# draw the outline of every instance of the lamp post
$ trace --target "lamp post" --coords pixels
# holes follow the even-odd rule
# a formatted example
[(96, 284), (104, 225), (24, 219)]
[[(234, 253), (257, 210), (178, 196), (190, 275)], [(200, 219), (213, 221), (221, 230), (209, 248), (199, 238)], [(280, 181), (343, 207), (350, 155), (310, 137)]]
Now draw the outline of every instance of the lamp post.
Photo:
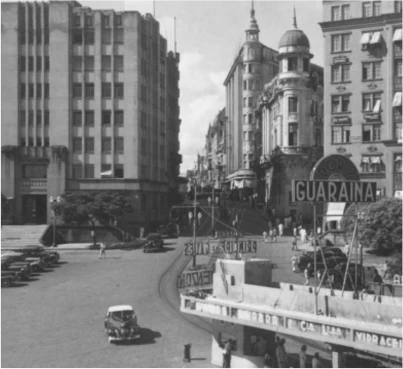
[(53, 211), (54, 218), (53, 227), (53, 245), (51, 246), (55, 247), (57, 246), (56, 241), (56, 214), (59, 207), (63, 200), (62, 199), (59, 195), (56, 199), (52, 195), (49, 200), (50, 200), (50, 206)]
[(95, 239), (95, 231), (93, 230), (91, 230), (91, 236), (93, 241), (93, 245), (95, 249), (96, 244)]
[[(194, 185), (194, 205), (193, 224), (193, 246), (195, 251), (196, 239), (196, 224), (197, 220), (196, 218), (197, 216), (196, 212), (197, 210), (196, 206), (197, 194), (197, 180), (195, 180)], [(192, 268), (196, 268), (196, 256), (194, 253), (193, 258)], [(191, 212), (189, 215), (190, 216)]]

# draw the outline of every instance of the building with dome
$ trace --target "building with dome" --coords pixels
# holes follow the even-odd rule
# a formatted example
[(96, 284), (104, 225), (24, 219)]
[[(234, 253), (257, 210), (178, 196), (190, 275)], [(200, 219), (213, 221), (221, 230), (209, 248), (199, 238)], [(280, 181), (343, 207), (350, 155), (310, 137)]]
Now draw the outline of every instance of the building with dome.
[(310, 219), (312, 210), (309, 204), (291, 203), (291, 179), (308, 179), (313, 166), (318, 159), (323, 156), (323, 68), (311, 63), (310, 43), (304, 32), (298, 28), (294, 9), (294, 17), (293, 28), (284, 33), (279, 42), (279, 52), (277, 57), (279, 62), (279, 72), (264, 88), (258, 99), (256, 115), (259, 129), (256, 136), (258, 142), (256, 154), (260, 159), (260, 166), (257, 172), (259, 201), (267, 204), (269, 208), (269, 214), (282, 218), (301, 214), (304, 219)]
[(255, 137), (257, 126), (256, 118), (254, 114), (257, 98), (263, 90), (264, 84), (272, 80), (278, 71), (277, 51), (262, 44), (259, 40), (259, 27), (255, 18), (255, 10), (252, 3), (249, 26), (245, 29), (246, 39), (236, 55), (228, 74), (224, 82), (226, 89), (226, 109), (227, 121), (226, 164), (225, 168), (226, 174), (226, 181), (231, 189), (239, 189), (236, 195), (246, 196), (253, 191), (257, 183), (253, 165), (256, 158), (255, 154), (256, 146)]

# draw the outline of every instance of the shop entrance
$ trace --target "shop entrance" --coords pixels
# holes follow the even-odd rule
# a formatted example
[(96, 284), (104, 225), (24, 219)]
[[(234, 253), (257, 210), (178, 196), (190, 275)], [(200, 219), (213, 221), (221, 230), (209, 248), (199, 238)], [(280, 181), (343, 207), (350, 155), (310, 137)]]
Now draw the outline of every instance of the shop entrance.
[(47, 224), (47, 195), (22, 195), (22, 224)]

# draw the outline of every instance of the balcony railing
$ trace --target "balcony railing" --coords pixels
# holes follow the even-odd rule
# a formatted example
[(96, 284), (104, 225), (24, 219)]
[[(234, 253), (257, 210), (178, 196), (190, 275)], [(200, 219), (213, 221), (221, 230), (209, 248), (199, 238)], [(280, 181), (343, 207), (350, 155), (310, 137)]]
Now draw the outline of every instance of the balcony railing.
[(297, 155), (315, 153), (319, 151), (323, 152), (323, 148), (319, 147), (308, 147), (294, 146), (282, 147), (278, 146), (278, 147), (274, 149), (272, 153), (272, 157), (280, 155)]
[(394, 90), (398, 90), (401, 91), (402, 89), (402, 77), (400, 76), (396, 76), (398, 77), (394, 77)]
[(47, 180), (46, 178), (42, 178), (34, 179), (31, 178), (27, 179), (22, 179), (21, 186), (22, 189), (27, 190), (37, 190), (46, 191), (47, 185)]

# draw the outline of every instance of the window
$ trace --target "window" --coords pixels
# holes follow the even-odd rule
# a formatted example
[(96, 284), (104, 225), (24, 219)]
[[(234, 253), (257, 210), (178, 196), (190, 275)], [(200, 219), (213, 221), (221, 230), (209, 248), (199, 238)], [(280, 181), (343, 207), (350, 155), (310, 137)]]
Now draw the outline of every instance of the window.
[(124, 69), (124, 57), (121, 55), (115, 55), (114, 60), (114, 66), (115, 70), (119, 71), (123, 71)]
[(298, 144), (298, 125), (296, 124), (289, 124), (289, 137), (288, 142), (289, 140), (289, 146), (297, 146)]
[(349, 143), (350, 141), (350, 127), (348, 126), (341, 126), (337, 127), (335, 126), (333, 127), (332, 128), (332, 143)]
[(73, 172), (73, 178), (76, 179), (81, 179), (82, 177), (82, 165), (80, 164), (76, 164), (72, 166)]
[(23, 71), (24, 73), (26, 66), (25, 67), (26, 59), (24, 56), (20, 56), (19, 59), (19, 67), (20, 71)]
[(34, 84), (32, 83), (31, 82), (28, 86), (29, 90), (29, 98), (34, 98)]
[(105, 98), (111, 98), (111, 83), (102, 83), (102, 97)]
[(366, 17), (371, 17), (372, 15), (371, 2), (364, 2), (362, 6), (363, 11), (363, 15), (364, 19)]
[(20, 30), (19, 37), (20, 35), (20, 44), (26, 44), (26, 34), (24, 29)]
[(350, 14), (350, 5), (342, 5), (342, 19), (345, 20), (350, 19), (351, 15)]
[(368, 112), (379, 113), (381, 109), (381, 93), (371, 93), (369, 94), (363, 94), (363, 111)]
[(399, 60), (395, 60), (394, 69), (395, 69), (394, 71), (394, 75), (397, 77), (402, 77), (402, 61), (401, 59)]
[(346, 64), (341, 65), (341, 64), (337, 65), (333, 65), (332, 68), (332, 81), (333, 83), (346, 82), (350, 81), (350, 65)]
[(85, 125), (90, 126), (94, 126), (94, 111), (92, 110), (90, 110), (85, 112)]
[(94, 165), (92, 164), (86, 164), (84, 168), (85, 170), (85, 178), (90, 179), (91, 179), (95, 178), (94, 171)]
[(82, 151), (82, 139), (79, 137), (74, 137), (73, 140), (73, 152), (77, 153), (81, 153)]
[(44, 145), (45, 147), (49, 147), (50, 142), (49, 141), (49, 137), (45, 137), (44, 140)]
[(103, 16), (103, 26), (106, 27), (110, 27), (110, 15), (108, 14), (104, 15)]
[(49, 83), (45, 83), (44, 86), (44, 98), (47, 98), (45, 99), (49, 98)]
[(124, 111), (120, 110), (115, 110), (115, 125), (123, 126), (124, 124)]
[(38, 136), (36, 138), (36, 146), (40, 146), (38, 147), (42, 146), (42, 137)]
[(332, 96), (332, 113), (340, 113), (349, 112), (350, 110), (350, 104), (349, 106), (350, 100), (350, 96), (348, 95), (339, 95), (337, 96)]
[(85, 97), (88, 98), (94, 98), (94, 84), (85, 84)]
[(44, 67), (45, 71), (49, 71), (49, 65), (50, 67), (49, 62), (49, 56), (45, 56), (44, 63)]
[(102, 43), (107, 44), (111, 44), (112, 37), (112, 33), (111, 29), (103, 29), (102, 32)]
[(295, 57), (289, 57), (288, 60), (288, 71), (296, 71), (297, 69), (297, 58)]
[(73, 114), (73, 125), (77, 126), (81, 126), (82, 124), (82, 112), (80, 111), (74, 111)]
[(122, 25), (122, 15), (118, 15), (118, 13), (115, 17), (115, 24), (117, 27), (121, 27)]
[(396, 140), (402, 140), (402, 114), (401, 109), (397, 108), (394, 108), (393, 111), (394, 131), (393, 133), (394, 135), (393, 139)]
[(29, 126), (33, 126), (34, 122), (34, 112), (33, 110), (29, 110), (28, 120), (28, 124)]
[(118, 28), (120, 29), (115, 29), (115, 43), (124, 43), (124, 29), (122, 28)]
[(73, 30), (73, 44), (77, 44), (81, 45), (83, 43), (82, 30), (80, 29), (78, 30)]
[(101, 178), (111, 178), (112, 176), (111, 168), (111, 164), (102, 164), (101, 167)]
[(109, 110), (104, 110), (102, 113), (102, 124), (105, 125), (110, 125), (111, 123), (111, 111)]
[(73, 84), (73, 98), (82, 98), (82, 85), (78, 83), (74, 83), (76, 84)]
[(342, 52), (349, 51), (351, 50), (350, 39), (350, 34), (341, 34), (337, 35), (333, 35), (331, 36), (332, 44), (332, 52)]
[(124, 149), (124, 138), (122, 137), (116, 137), (115, 140), (115, 152), (119, 153), (123, 153)]
[(25, 126), (26, 120), (26, 114), (25, 110), (21, 110), (20, 112), (19, 121), (20, 119), (20, 124)]
[(90, 71), (94, 70), (94, 57), (92, 56), (85, 56), (85, 70), (90, 70)]
[(45, 127), (48, 127), (49, 125), (49, 111), (46, 110), (44, 113), (44, 123)]
[(73, 56), (73, 70), (77, 71), (81, 71), (82, 69), (82, 56)]
[(364, 62), (362, 66), (362, 77), (364, 81), (372, 80), (377, 79), (381, 79), (381, 62)]
[(73, 21), (74, 27), (79, 28), (77, 27), (81, 27), (81, 19), (80, 15), (74, 15)]
[(28, 164), (22, 166), (22, 177), (25, 178), (47, 178), (47, 165), (35, 164)]
[(20, 83), (20, 98), (23, 99), (26, 97), (26, 87), (25, 83)]
[(106, 137), (102, 138), (102, 152), (105, 152), (110, 153), (111, 151), (111, 138), (109, 137)]
[(337, 21), (341, 20), (341, 11), (340, 6), (334, 6), (331, 8), (332, 14), (332, 21)]
[(400, 0), (394, 2), (395, 13), (402, 13), (402, 1)]
[(34, 42), (34, 31), (31, 27), (28, 31), (28, 42), (29, 44), (33, 44)]
[(92, 29), (85, 29), (84, 33), (85, 39), (85, 43), (88, 45), (93, 45), (94, 43), (94, 30)]
[(291, 113), (297, 113), (298, 111), (298, 98), (296, 97), (291, 97), (288, 99), (289, 103), (289, 107), (288, 112)]
[(380, 141), (381, 139), (381, 125), (363, 125), (362, 137), (362, 141), (365, 142), (373, 142)]
[(32, 56), (29, 56), (28, 59), (28, 69), (29, 71), (33, 71), (34, 69), (34, 60)]
[(107, 55), (103, 55), (102, 58), (102, 70), (110, 71), (111, 69), (111, 56)]
[(362, 173), (375, 173), (384, 172), (385, 168), (380, 156), (368, 156), (364, 155), (363, 157), (362, 155), (361, 165)]
[(124, 98), (124, 84), (122, 83), (116, 83), (115, 86), (115, 97), (120, 99)]
[(41, 71), (42, 69), (42, 58), (39, 56), (37, 56), (36, 59), (36, 63), (37, 71)]
[(42, 84), (39, 83), (36, 85), (37, 89), (37, 98), (41, 98), (42, 96)]
[(85, 152), (88, 153), (94, 153), (94, 137), (86, 137), (85, 140)]
[(124, 178), (124, 168), (123, 164), (115, 164), (115, 176), (113, 177), (118, 178)]
[(381, 15), (381, 1), (374, 1), (373, 4), (373, 16), (377, 16)]
[(85, 26), (87, 27), (91, 27), (89, 28), (93, 27), (93, 16), (92, 14), (90, 15), (86, 15), (85, 18)]

